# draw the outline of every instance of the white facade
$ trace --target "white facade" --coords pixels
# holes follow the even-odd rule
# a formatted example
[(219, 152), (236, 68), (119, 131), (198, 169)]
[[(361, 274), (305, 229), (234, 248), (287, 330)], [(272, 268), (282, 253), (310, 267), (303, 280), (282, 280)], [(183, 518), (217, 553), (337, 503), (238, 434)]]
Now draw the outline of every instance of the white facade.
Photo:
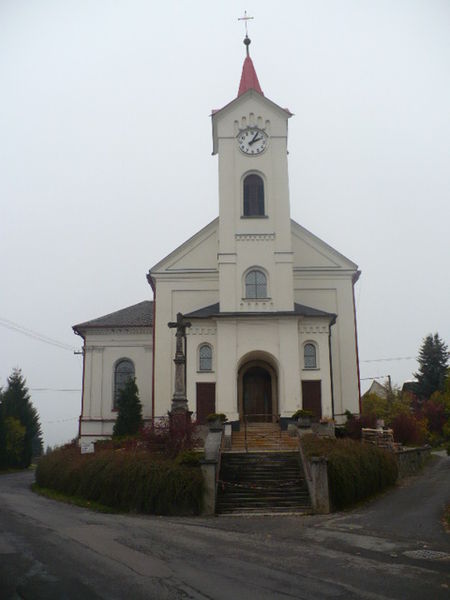
[[(75, 328), (85, 337), (85, 368), (81, 433), (83, 437), (110, 435), (115, 414), (112, 408), (114, 370), (117, 359), (128, 356), (135, 365), (137, 383), (146, 417), (165, 415), (170, 409), (174, 386), (175, 335), (167, 325), (180, 312), (192, 321), (186, 337), (187, 393), (190, 411), (201, 414), (208, 406), (237, 423), (256, 414), (290, 417), (299, 407), (313, 407), (323, 417), (339, 417), (346, 411), (359, 412), (359, 383), (353, 286), (359, 275), (357, 266), (292, 220), (290, 210), (287, 156), (287, 122), (291, 115), (250, 87), (212, 117), (213, 149), (219, 159), (219, 217), (212, 222), (151, 269), (148, 278), (154, 292), (154, 312), (150, 327), (139, 327), (131, 320), (127, 327), (96, 330), (93, 321)], [(201, 369), (198, 350), (206, 343), (212, 350), (211, 368)], [(245, 187), (249, 175), (257, 175), (264, 199), (256, 187)], [(243, 132), (248, 132), (249, 150), (243, 151), (237, 138)], [(267, 145), (258, 155), (248, 153), (263, 137)], [(257, 204), (257, 215), (248, 208), (249, 193)], [(254, 68), (248, 58), (243, 68)]]

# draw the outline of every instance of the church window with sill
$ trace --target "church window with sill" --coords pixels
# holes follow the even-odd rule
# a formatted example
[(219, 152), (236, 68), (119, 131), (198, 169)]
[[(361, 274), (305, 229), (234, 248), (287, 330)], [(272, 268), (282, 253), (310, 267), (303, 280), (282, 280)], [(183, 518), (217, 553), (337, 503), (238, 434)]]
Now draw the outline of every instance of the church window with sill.
[(245, 177), (243, 185), (243, 194), (244, 200), (243, 213), (244, 217), (252, 217), (265, 216), (264, 201), (264, 183), (262, 178), (258, 175), (254, 174), (250, 174)]
[(208, 344), (202, 344), (199, 348), (199, 371), (212, 371), (212, 347)]
[(128, 381), (134, 378), (135, 374), (135, 370), (134, 365), (132, 361), (128, 359), (123, 359), (116, 363), (114, 374), (114, 399), (113, 408), (117, 409), (118, 400), (121, 392), (125, 387)]
[(304, 347), (304, 369), (317, 369), (317, 354), (315, 345), (311, 343), (307, 343)]
[(250, 271), (246, 274), (245, 281), (245, 298), (250, 299), (267, 298), (267, 279), (265, 274), (261, 271), (256, 269)]

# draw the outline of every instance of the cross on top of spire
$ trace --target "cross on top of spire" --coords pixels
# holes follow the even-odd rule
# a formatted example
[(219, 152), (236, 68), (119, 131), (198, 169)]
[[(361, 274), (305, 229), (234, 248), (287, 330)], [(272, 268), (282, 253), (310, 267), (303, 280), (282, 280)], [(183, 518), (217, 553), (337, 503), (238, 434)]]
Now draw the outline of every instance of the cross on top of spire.
[(247, 12), (245, 9), (244, 14), (244, 16), (239, 18), (238, 17), (238, 21), (244, 21), (245, 25), (245, 29), (246, 37), (248, 37), (248, 21), (254, 19), (254, 17), (247, 16)]
[(254, 17), (251, 17), (247, 15), (247, 11), (244, 11), (244, 16), (239, 18), (238, 17), (238, 21), (244, 21), (245, 27), (245, 31), (246, 37), (245, 35), (244, 43), (246, 47), (246, 53), (248, 57), (249, 55), (249, 46), (251, 42), (250, 38), (248, 36), (248, 21), (254, 19)]

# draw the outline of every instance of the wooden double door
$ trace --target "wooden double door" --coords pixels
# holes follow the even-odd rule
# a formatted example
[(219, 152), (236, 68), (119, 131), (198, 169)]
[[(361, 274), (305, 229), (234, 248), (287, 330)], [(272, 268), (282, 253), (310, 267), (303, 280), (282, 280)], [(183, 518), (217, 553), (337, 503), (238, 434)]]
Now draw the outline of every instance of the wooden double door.
[(270, 374), (265, 368), (256, 366), (247, 370), (243, 377), (243, 413), (249, 422), (267, 422), (272, 420), (272, 383)]
[(304, 410), (308, 410), (312, 412), (315, 420), (319, 421), (322, 416), (321, 385), (321, 380), (311, 380), (309, 381), (302, 381), (302, 406)]
[(196, 406), (197, 422), (200, 424), (206, 424), (206, 419), (208, 415), (216, 412), (215, 391), (215, 382), (197, 382), (196, 387)]
[(277, 380), (276, 373), (272, 367), (264, 361), (258, 361), (254, 360), (246, 364), (240, 369), (238, 379), (238, 389), (239, 411), (241, 419), (250, 422), (273, 422), (277, 415)]

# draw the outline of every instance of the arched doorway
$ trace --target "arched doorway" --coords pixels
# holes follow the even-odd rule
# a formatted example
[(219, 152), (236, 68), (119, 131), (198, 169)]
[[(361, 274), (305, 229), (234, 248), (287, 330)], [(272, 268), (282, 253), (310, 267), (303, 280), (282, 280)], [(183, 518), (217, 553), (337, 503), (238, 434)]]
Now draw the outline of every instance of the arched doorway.
[(239, 371), (238, 384), (239, 411), (241, 419), (250, 422), (274, 422), (277, 418), (277, 382), (276, 373), (272, 366), (265, 361), (257, 360), (253, 360), (244, 364)]

